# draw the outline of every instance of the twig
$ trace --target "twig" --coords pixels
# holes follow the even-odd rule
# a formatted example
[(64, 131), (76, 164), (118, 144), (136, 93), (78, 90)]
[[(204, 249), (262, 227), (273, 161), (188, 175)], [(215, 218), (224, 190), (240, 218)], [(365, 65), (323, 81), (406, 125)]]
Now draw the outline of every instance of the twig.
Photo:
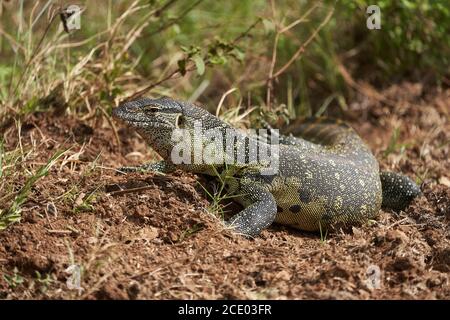
[(237, 90), (237, 88), (233, 88), (229, 90), (223, 94), (221, 98), (217, 108), (216, 111), (216, 115), (218, 118), (220, 111), (220, 110), (226, 97), (233, 92)]
[(75, 232), (71, 230), (63, 230), (51, 229), (47, 229), (46, 231), (52, 234), (71, 234)]
[[(146, 36), (150, 37), (155, 35), (168, 28), (178, 22), (185, 17), (188, 13), (202, 2), (205, 0), (198, 0), (186, 9), (177, 17), (173, 19), (168, 23), (159, 27), (159, 28), (152, 32), (142, 34)], [(162, 12), (165, 9), (175, 2), (172, 0), (173, 1), (169, 1), (169, 3), (165, 5), (160, 9), (158, 13)], [(150, 47), (148, 47), (146, 51), (148, 51)]]
[(256, 27), (262, 20), (263, 19), (259, 18), (243, 32), (232, 41), (232, 44), (235, 44), (248, 35), (252, 29)]
[(324, 26), (328, 23), (332, 16), (334, 12), (335, 8), (333, 7), (329, 12), (325, 18), (318, 27), (314, 31), (311, 35), (305, 42), (295, 53), (287, 63), (276, 72), (273, 76), (273, 78), (275, 78), (282, 74), (282, 73), (286, 71), (287, 68), (298, 58), (299, 58), (306, 48), (312, 41), (317, 35)]
[[(178, 68), (162, 79), (156, 82), (151, 84), (135, 93), (129, 97), (124, 100), (124, 101), (128, 101), (136, 99), (136, 98), (141, 96), (145, 93), (164, 82), (177, 76), (180, 76), (180, 69)], [(186, 73), (187, 73), (195, 69), (195, 67), (193, 68), (186, 68)]]
[(153, 15), (155, 16), (159, 16), (161, 13), (162, 12), (167, 9), (174, 4), (177, 0), (169, 0), (169, 1), (159, 8), (157, 9)]
[(108, 194), (112, 196), (127, 194), (128, 193), (133, 193), (142, 191), (154, 188), (154, 186), (152, 185), (146, 185), (148, 186), (144, 186), (135, 188), (131, 188), (117, 191), (113, 191)]
[[(397, 102), (388, 98), (387, 98), (380, 93), (373, 87), (368, 83), (359, 83), (353, 79), (349, 72), (339, 60), (336, 60), (337, 67), (340, 73), (346, 84), (359, 92), (369, 98), (371, 98), (383, 103), (392, 107), (397, 107)], [(411, 106), (415, 106), (416, 108), (420, 108), (420, 106), (411, 102), (406, 102)]]
[[(306, 11), (304, 15), (287, 26), (278, 31), (276, 35), (272, 52), (272, 58), (270, 67), (269, 76), (267, 80), (267, 89), (266, 100), (266, 104), (270, 109), (271, 103), (271, 95), (273, 87), (274, 71), (276, 62), (277, 54), (277, 49), (280, 36), (284, 33), (288, 31), (306, 19), (318, 5), (318, 3)], [(275, 11), (274, 7), (272, 10)]]
[(405, 218), (404, 218), (393, 223), (387, 227), (387, 229), (391, 229), (393, 227), (397, 225), (399, 225), (403, 222), (407, 221), (409, 218), (407, 217)]

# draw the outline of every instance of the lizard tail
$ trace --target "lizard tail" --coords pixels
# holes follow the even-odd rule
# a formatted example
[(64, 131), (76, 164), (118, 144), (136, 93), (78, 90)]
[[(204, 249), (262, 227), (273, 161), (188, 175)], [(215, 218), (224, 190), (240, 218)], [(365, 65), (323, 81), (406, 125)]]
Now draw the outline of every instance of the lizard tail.
[(391, 209), (396, 210), (402, 210), (406, 208), (415, 197), (421, 194), (420, 188), (408, 177), (404, 175), (392, 172), (384, 171), (380, 173), (380, 177), (382, 188), (382, 207)]

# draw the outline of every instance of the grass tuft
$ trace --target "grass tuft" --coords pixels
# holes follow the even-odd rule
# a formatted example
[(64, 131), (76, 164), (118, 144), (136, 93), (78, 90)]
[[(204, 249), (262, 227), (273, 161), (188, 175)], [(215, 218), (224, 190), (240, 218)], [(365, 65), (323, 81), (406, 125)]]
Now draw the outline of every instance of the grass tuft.
[(28, 198), (30, 192), (33, 186), (38, 180), (47, 175), (50, 169), (57, 161), (67, 151), (58, 151), (48, 160), (46, 164), (42, 166), (30, 177), (27, 180), (14, 199), (8, 210), (4, 211), (0, 211), (0, 231), (4, 230), (9, 226), (14, 223), (20, 222), (21, 216), (21, 208)]

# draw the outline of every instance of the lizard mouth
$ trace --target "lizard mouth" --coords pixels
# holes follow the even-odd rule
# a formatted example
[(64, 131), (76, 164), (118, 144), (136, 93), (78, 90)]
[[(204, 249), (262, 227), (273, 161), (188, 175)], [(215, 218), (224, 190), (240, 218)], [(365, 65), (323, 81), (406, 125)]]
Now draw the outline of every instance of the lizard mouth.
[(171, 125), (165, 122), (161, 121), (156, 121), (154, 120), (150, 121), (146, 120), (146, 121), (142, 120), (126, 119), (120, 119), (120, 120), (133, 127), (137, 129), (146, 129), (144, 130), (153, 129), (171, 129), (172, 127)]
[(126, 110), (122, 107), (117, 107), (112, 112), (112, 116), (113, 118), (130, 126), (137, 128), (147, 129), (154, 128), (172, 128), (172, 126), (168, 123), (162, 119), (150, 119), (139, 113), (133, 112)]

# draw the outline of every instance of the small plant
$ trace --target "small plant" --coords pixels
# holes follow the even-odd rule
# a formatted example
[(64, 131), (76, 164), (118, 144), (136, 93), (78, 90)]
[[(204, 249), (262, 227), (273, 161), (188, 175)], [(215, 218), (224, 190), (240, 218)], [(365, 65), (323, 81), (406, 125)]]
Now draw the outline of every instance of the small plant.
[(215, 167), (211, 165), (211, 167), (219, 181), (219, 186), (215, 189), (213, 193), (209, 192), (206, 187), (205, 187), (199, 182), (199, 184), (211, 200), (212, 202), (208, 209), (208, 211), (224, 219), (225, 213), (224, 208), (227, 207), (222, 204), (222, 201), (238, 197), (243, 195), (236, 194), (230, 195), (225, 191), (227, 183), (230, 179), (237, 179), (233, 177), (233, 175), (236, 169), (229, 167), (225, 164), (225, 170), (220, 174)]
[(75, 206), (73, 210), (75, 212), (73, 213), (85, 212), (89, 212), (94, 210), (94, 208), (93, 204), (95, 203), (97, 195), (97, 191), (98, 191), (100, 187), (98, 187), (88, 195), (83, 197), (81, 193), (79, 196), (79, 201), (78, 198), (75, 202)]
[(328, 229), (327, 228), (324, 230), (322, 229), (322, 225), (320, 221), (319, 222), (320, 239), (320, 240), (322, 244), (326, 244), (327, 240), (328, 233)]
[(44, 293), (49, 289), (47, 288), (55, 281), (51, 274), (46, 274), (44, 275), (39, 272), (40, 271), (35, 271), (36, 278), (37, 284), (38, 282), (41, 286), (40, 285), (40, 290), (43, 294)]
[(24, 186), (20, 190), (9, 208), (9, 209), (4, 212), (0, 211), (0, 231), (4, 230), (10, 225), (14, 223), (19, 222), (21, 217), (21, 206), (25, 203), (34, 184), (41, 178), (47, 175), (50, 169), (65, 152), (66, 151), (58, 151), (50, 158), (46, 164), (42, 166), (37, 170), (35, 174), (28, 178)]
[(74, 203), (75, 200), (80, 193), (78, 186), (75, 184), (73, 185), (71, 185), (66, 192), (59, 196), (58, 196), (57, 200), (61, 199), (62, 202), (67, 204), (68, 203)]
[(185, 239), (189, 237), (203, 229), (205, 227), (201, 224), (194, 224), (192, 227), (187, 229), (188, 230), (183, 231), (181, 235), (180, 234), (179, 242), (181, 242)]
[(6, 281), (10, 288), (15, 288), (20, 285), (23, 284), (24, 280), (24, 279), (19, 273), (17, 267), (15, 267), (13, 271), (13, 274), (11, 275), (5, 273), (3, 276), (4, 280)]

